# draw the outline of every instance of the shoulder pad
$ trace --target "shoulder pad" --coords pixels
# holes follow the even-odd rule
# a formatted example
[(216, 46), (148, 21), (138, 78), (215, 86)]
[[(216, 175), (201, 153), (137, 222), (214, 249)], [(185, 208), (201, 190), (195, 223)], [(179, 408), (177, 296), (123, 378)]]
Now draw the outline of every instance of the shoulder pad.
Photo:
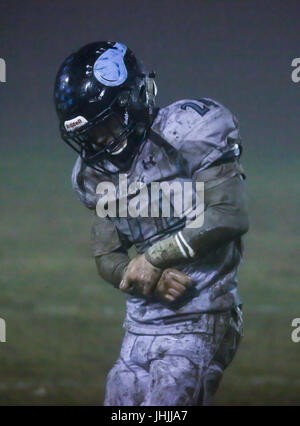
[(187, 162), (197, 163), (198, 167), (204, 168), (216, 161), (226, 152), (232, 150), (235, 143), (241, 143), (240, 139), (237, 119), (234, 116), (228, 109), (218, 102), (209, 98), (201, 98), (197, 99), (186, 99), (178, 101), (160, 110), (153, 124), (153, 130), (157, 132), (176, 149), (181, 152)]

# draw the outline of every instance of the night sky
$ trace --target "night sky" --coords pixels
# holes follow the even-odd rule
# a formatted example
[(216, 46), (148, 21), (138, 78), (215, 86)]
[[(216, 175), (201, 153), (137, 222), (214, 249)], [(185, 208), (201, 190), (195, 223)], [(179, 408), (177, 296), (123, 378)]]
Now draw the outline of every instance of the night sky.
[(261, 150), (275, 146), (285, 155), (299, 151), (300, 83), (296, 84), (291, 81), (292, 59), (300, 56), (299, 27), (300, 1), (268, 0), (261, 1), (213, 0), (116, 0), (104, 1), (62, 0), (24, 1), (1, 1), (0, 32), (0, 56), (7, 61), (7, 83), (1, 83), (1, 113), (0, 140), (7, 150), (21, 145), (25, 147), (54, 146), (59, 142), (56, 116), (52, 100), (53, 84), (56, 73), (61, 63), (71, 52), (92, 41), (108, 39), (121, 42), (129, 46), (150, 70), (156, 70), (159, 91), (158, 104), (162, 106), (182, 98), (211, 97), (223, 103), (239, 117), (244, 144)]

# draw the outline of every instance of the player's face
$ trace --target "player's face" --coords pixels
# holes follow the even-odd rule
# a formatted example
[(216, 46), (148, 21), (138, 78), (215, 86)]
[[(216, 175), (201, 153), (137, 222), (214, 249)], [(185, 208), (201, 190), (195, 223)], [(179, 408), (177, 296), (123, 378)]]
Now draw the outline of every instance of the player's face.
[(124, 130), (120, 122), (114, 117), (110, 117), (103, 122), (89, 130), (88, 135), (89, 140), (93, 147), (96, 151), (103, 150), (105, 147), (111, 155), (116, 155), (123, 150), (127, 143), (126, 139), (121, 142), (114, 143), (121, 135)]

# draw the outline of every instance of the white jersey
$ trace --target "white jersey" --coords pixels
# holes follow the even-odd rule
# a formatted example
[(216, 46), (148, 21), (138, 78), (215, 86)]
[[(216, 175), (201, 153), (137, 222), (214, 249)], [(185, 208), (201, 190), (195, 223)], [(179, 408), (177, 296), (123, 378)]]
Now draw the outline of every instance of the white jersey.
[[(217, 102), (207, 98), (197, 100), (183, 99), (159, 110), (151, 129), (166, 141), (166, 145), (160, 145), (149, 138), (143, 141), (129, 171), (127, 173), (128, 187), (132, 182), (141, 181), (148, 185), (152, 182), (182, 182), (193, 181), (196, 175), (206, 170), (224, 159), (232, 157), (240, 141), (238, 125), (236, 119), (227, 108)], [(127, 310), (124, 327), (130, 331), (143, 334), (160, 334), (182, 330), (204, 331), (213, 326), (205, 320), (205, 313), (228, 310), (241, 303), (237, 290), (236, 273), (242, 257), (241, 240), (237, 238), (201, 259), (197, 259), (178, 265), (178, 269), (183, 271), (193, 278), (196, 284), (183, 303), (177, 306), (158, 302), (154, 300), (129, 296), (127, 302)], [(186, 222), (180, 217), (161, 218), (143, 217), (110, 218), (128, 247), (133, 244), (139, 253), (145, 252), (147, 248), (161, 238), (166, 238), (184, 227)], [(105, 160), (102, 164), (113, 173), (109, 176), (86, 166), (79, 157), (73, 171), (73, 186), (82, 202), (90, 209), (96, 209), (97, 199), (96, 188), (99, 182), (109, 180), (118, 186), (118, 175), (116, 167)], [(94, 247), (94, 256), (107, 252), (107, 247), (103, 247), (99, 238), (99, 244)], [(236, 169), (232, 169), (231, 176), (239, 176), (240, 172)]]

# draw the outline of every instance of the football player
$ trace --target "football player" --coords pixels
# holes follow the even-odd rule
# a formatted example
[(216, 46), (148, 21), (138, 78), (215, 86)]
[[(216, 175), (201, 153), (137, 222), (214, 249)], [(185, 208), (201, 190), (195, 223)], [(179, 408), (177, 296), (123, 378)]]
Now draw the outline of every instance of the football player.
[[(148, 73), (130, 49), (120, 42), (101, 41), (89, 44), (72, 54), (64, 61), (57, 74), (54, 95), (62, 139), (79, 154), (72, 175), (73, 186), (79, 198), (86, 207), (94, 212), (94, 223), (92, 229), (92, 245), (98, 271), (102, 278), (127, 295), (126, 316), (123, 325), (125, 332), (120, 355), (108, 375), (104, 405), (154, 405), (210, 405), (225, 369), (233, 359), (242, 335), (242, 303), (237, 290), (237, 271), (243, 256), (242, 235), (248, 231), (248, 219), (244, 190), (245, 175), (240, 160), (242, 149), (237, 120), (228, 109), (218, 102), (206, 97), (180, 100), (162, 108), (155, 107), (156, 86), (154, 72)], [(151, 185), (155, 183), (188, 184), (204, 183), (204, 216), (200, 226), (190, 226), (187, 211), (177, 215), (178, 206), (173, 198), (169, 215), (128, 214), (134, 195), (129, 186), (141, 183), (151, 196)], [(97, 209), (100, 198), (99, 184), (108, 182), (114, 186), (114, 200), (118, 206), (125, 204), (127, 214), (101, 214)], [(164, 191), (157, 199), (150, 200), (150, 204), (158, 203), (160, 209)], [(120, 185), (120, 175), (126, 176), (127, 188)], [(135, 255), (129, 255), (130, 246), (135, 248)]]

